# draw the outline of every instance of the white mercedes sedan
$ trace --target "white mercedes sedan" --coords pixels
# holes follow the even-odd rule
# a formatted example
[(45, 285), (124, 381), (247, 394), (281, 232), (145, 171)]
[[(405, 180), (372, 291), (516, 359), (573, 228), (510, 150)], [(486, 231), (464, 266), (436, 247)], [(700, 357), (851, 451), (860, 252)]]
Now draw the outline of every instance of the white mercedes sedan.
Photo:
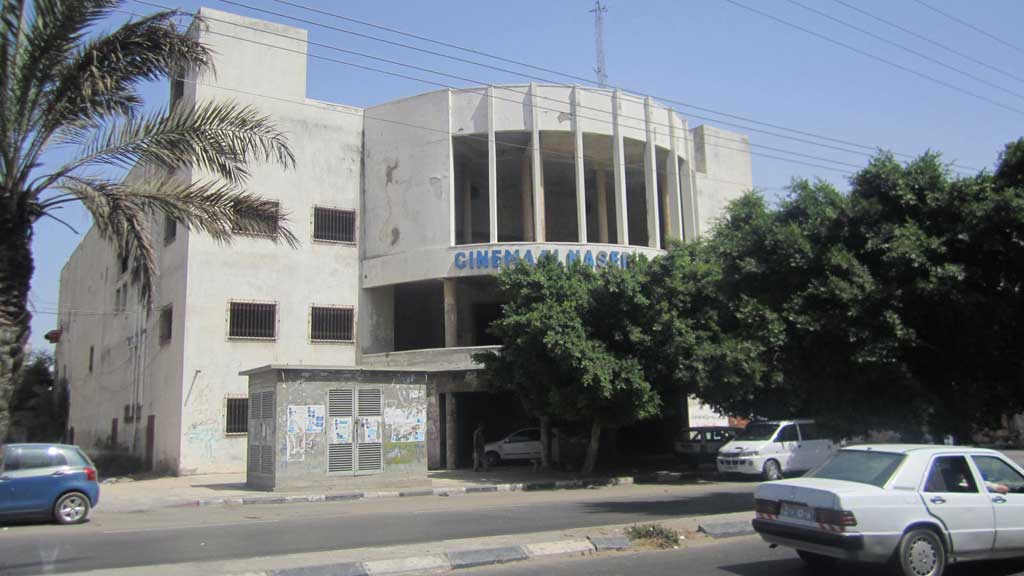
[(841, 449), (832, 458), (804, 477), (763, 483), (756, 489), (754, 529), (767, 543), (792, 548), (808, 564), (824, 567), (839, 560), (891, 563), (907, 576), (938, 576), (953, 562), (1024, 556), (1024, 471), (1007, 457), (995, 450), (950, 446), (920, 445), (863, 445)]

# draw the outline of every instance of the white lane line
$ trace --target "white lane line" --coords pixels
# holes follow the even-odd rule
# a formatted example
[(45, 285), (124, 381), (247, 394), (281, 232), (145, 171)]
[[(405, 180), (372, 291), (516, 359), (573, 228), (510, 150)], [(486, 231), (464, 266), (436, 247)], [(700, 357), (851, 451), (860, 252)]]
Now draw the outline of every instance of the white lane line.
[(196, 524), (142, 528), (110, 530), (103, 531), (102, 533), (107, 534), (131, 533), (142, 532), (165, 531), (174, 530), (217, 527), (240, 526), (247, 526), (259, 524), (263, 524), (276, 523), (282, 521), (278, 519), (269, 520), (242, 522), (210, 524)]

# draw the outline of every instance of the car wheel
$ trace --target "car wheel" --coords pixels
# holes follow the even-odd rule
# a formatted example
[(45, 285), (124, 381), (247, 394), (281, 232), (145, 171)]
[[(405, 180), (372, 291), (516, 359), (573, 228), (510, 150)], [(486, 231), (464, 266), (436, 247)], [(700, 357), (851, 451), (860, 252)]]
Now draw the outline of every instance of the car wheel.
[(941, 539), (936, 533), (928, 529), (916, 529), (908, 532), (903, 536), (898, 549), (899, 559), (899, 566), (904, 576), (940, 576), (944, 571), (946, 564), (946, 553)]
[(83, 522), (88, 516), (90, 509), (90, 502), (86, 495), (79, 492), (70, 492), (60, 497), (54, 505), (53, 514), (55, 521), (60, 524), (77, 524)]
[(486, 462), (489, 467), (497, 466), (501, 463), (501, 459), (500, 455), (496, 452), (492, 452), (485, 453), (485, 458)]
[(782, 479), (783, 475), (778, 461), (774, 460), (769, 460), (764, 463), (762, 474), (762, 478), (767, 481), (778, 480)]
[(803, 550), (796, 550), (797, 554), (803, 562), (813, 569), (828, 569), (832, 568), (838, 563), (838, 559), (833, 557), (814, 553)]

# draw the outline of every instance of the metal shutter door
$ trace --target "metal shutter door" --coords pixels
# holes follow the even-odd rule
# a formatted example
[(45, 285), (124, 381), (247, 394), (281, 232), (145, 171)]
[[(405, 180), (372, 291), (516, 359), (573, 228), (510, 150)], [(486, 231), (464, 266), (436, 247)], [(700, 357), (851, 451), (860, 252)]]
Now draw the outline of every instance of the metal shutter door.
[[(355, 448), (353, 440), (354, 389), (329, 389), (328, 394), (328, 416), (330, 423), (330, 431), (332, 443), (328, 443), (328, 457), (327, 470), (328, 474), (348, 475), (353, 473)], [(332, 442), (340, 438), (347, 438), (349, 442)]]
[(384, 432), (382, 417), (382, 393), (380, 388), (360, 388), (357, 394), (357, 413), (359, 417), (359, 435), (357, 451), (356, 473), (363, 474), (380, 473), (383, 469), (383, 460), (382, 437)]

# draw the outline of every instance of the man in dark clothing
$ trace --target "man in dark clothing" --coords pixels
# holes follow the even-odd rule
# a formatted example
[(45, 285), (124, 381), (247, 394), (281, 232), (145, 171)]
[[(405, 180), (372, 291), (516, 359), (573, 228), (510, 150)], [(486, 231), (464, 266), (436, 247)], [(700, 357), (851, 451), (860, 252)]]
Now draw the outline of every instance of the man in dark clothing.
[(484, 430), (484, 423), (480, 421), (473, 434), (473, 469), (475, 473), (482, 467), (485, 472), (488, 471), (488, 465), (485, 456), (485, 446), (486, 442)]

